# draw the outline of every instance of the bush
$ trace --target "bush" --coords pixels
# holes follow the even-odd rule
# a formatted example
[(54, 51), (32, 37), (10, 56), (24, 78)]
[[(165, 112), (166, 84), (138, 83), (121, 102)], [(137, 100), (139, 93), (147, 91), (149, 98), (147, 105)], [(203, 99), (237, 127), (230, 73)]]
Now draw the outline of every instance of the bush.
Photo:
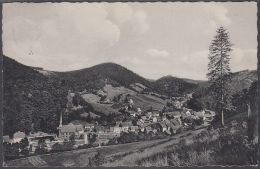
[(18, 157), (19, 157), (19, 144), (17, 143), (11, 144), (7, 143), (9, 144), (4, 143), (3, 146), (4, 152), (4, 156), (6, 160), (10, 160), (15, 159)]
[(104, 155), (103, 155), (99, 152), (97, 152), (97, 154), (89, 160), (89, 166), (94, 167), (102, 165), (104, 162)]
[(86, 144), (78, 146), (78, 149), (84, 149), (93, 147), (89, 144)]
[(203, 106), (197, 99), (193, 97), (192, 99), (191, 97), (191, 99), (187, 101), (187, 106), (190, 110), (191, 109), (195, 111), (199, 111), (203, 110)]
[(66, 151), (74, 149), (73, 148), (73, 144), (72, 144), (69, 142), (65, 142), (64, 144), (60, 144), (58, 143), (54, 144), (51, 151), (54, 152)]
[(38, 154), (43, 154), (47, 153), (47, 150), (45, 148), (41, 148), (39, 145), (35, 150), (35, 153), (33, 154), (40, 155)]
[(23, 149), (21, 152), (22, 155), (27, 156), (29, 155), (29, 150), (27, 149)]

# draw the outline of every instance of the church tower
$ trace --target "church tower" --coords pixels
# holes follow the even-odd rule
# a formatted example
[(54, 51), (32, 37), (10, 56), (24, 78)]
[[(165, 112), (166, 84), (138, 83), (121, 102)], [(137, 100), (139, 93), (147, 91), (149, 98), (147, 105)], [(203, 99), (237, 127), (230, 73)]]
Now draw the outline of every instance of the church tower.
[(61, 137), (61, 133), (62, 123), (62, 111), (60, 114), (60, 120), (59, 127), (57, 128), (59, 132), (59, 137)]

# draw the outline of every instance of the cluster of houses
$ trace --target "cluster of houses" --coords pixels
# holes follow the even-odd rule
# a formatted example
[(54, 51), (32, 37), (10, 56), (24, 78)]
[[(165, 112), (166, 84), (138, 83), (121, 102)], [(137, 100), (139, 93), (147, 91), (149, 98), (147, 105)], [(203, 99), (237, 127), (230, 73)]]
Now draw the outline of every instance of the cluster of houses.
[[(57, 129), (59, 134), (49, 134), (41, 132), (31, 133), (28, 135), (22, 132), (18, 132), (14, 134), (12, 140), (7, 136), (3, 136), (3, 141), (9, 143), (19, 143), (22, 139), (27, 138), (29, 143), (29, 151), (33, 154), (40, 141), (44, 141), (46, 146), (45, 148), (48, 152), (51, 150), (53, 145), (57, 143), (62, 144), (67, 141), (71, 140), (73, 138), (75, 146), (76, 147), (89, 144), (89, 135), (94, 134), (97, 136), (95, 141), (97, 145), (105, 145), (112, 139), (120, 137), (122, 133), (127, 133), (132, 132), (138, 134), (139, 132), (152, 133), (162, 132), (169, 135), (176, 134), (180, 128), (184, 128), (190, 125), (189, 121), (201, 119), (205, 122), (212, 120), (212, 119), (215, 114), (211, 111), (202, 111), (198, 112), (183, 108), (180, 111), (166, 112), (163, 113), (155, 110), (147, 112), (142, 112), (141, 108), (136, 108), (134, 112), (131, 108), (132, 108), (134, 104), (132, 99), (129, 100), (129, 105), (124, 108), (129, 114), (130, 119), (123, 121), (117, 121), (115, 126), (111, 126), (107, 127), (96, 124), (89, 123), (81, 124), (82, 123), (76, 124), (70, 123), (66, 125), (62, 125), (62, 112), (60, 118), (60, 123)], [(176, 105), (180, 102), (175, 101)]]

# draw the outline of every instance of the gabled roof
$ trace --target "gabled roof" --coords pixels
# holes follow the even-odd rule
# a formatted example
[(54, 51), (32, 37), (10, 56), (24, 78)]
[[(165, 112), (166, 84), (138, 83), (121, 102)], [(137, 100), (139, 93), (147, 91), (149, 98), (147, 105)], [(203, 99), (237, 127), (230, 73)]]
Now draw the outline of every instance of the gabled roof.
[(179, 126), (180, 125), (178, 121), (176, 119), (172, 119), (171, 121), (174, 126)]
[(131, 121), (128, 121), (120, 123), (122, 124), (122, 127), (127, 127), (132, 126), (132, 122)]
[(41, 137), (54, 136), (54, 135), (46, 133), (39, 131), (40, 132), (33, 133), (28, 136), (29, 137)]
[(75, 125), (76, 131), (83, 131), (84, 130), (82, 125)]
[(61, 132), (63, 133), (67, 132), (66, 133), (76, 132), (76, 128), (73, 124), (69, 124), (67, 125), (63, 125), (60, 129)]
[(67, 132), (74, 132), (83, 131), (84, 130), (82, 125), (74, 125), (71, 123), (67, 125), (64, 125), (60, 128), (61, 132), (64, 132), (62, 133)]
[(166, 128), (167, 127), (165, 123), (158, 123), (160, 124), (162, 128)]

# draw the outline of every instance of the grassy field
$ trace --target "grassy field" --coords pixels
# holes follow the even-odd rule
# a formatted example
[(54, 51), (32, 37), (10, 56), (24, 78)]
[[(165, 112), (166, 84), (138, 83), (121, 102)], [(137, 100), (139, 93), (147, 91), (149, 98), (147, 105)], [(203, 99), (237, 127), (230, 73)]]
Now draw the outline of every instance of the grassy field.
[[(139, 94), (126, 88), (122, 87), (113, 87), (108, 85), (103, 88), (107, 90), (108, 98), (112, 101), (114, 97), (120, 95), (118, 94), (123, 94), (124, 96), (128, 94), (130, 94), (129, 98), (133, 99), (134, 103), (135, 106), (141, 108), (142, 110), (146, 110), (150, 109), (152, 104), (152, 108), (158, 110), (162, 110), (165, 105), (166, 105), (167, 101), (152, 95), (144, 94)], [(117, 103), (121, 106), (111, 106), (114, 104), (105, 104), (99, 103), (99, 101), (100, 97), (94, 94), (83, 94), (82, 96), (86, 101), (92, 105), (95, 111), (106, 115), (112, 113), (117, 114), (119, 109), (123, 107), (123, 103), (121, 102)]]
[(151, 146), (147, 146), (137, 150), (138, 151), (132, 151), (132, 153), (126, 155), (116, 159), (117, 160), (107, 162), (102, 165), (103, 166), (107, 167), (126, 166), (138, 166), (138, 164), (137, 162), (141, 159), (151, 156), (158, 153), (163, 152), (167, 149), (179, 143), (180, 140), (182, 140), (182, 138), (185, 138), (186, 144), (191, 144), (192, 142), (192, 137), (200, 133), (206, 129), (204, 128), (193, 131), (184, 132), (184, 133), (173, 136), (168, 140), (166, 141), (158, 142), (158, 144)]
[(142, 110), (146, 110), (150, 108), (152, 104), (153, 109), (162, 110), (164, 106), (165, 106), (167, 101), (164, 100), (157, 97), (145, 94), (138, 94), (130, 97), (133, 99), (133, 100), (136, 106), (141, 108)]
[[(161, 139), (159, 140), (154, 140), (142, 142), (129, 143), (129, 144), (114, 145), (101, 147), (85, 149), (77, 150), (70, 151), (57, 153), (41, 155), (38, 155), (38, 157), (47, 163), (47, 166), (89, 166), (89, 159), (90, 159), (95, 156), (98, 152), (104, 157), (104, 159), (108, 161), (113, 160), (117, 157), (129, 153), (134, 152), (146, 147), (151, 147), (151, 146), (159, 144), (159, 143), (167, 141), (169, 139)], [(22, 158), (24, 159), (20, 159), (9, 161), (7, 161), (7, 165), (10, 166), (26, 166), (30, 167), (31, 166), (36, 166), (32, 164), (31, 165), (29, 158)]]

